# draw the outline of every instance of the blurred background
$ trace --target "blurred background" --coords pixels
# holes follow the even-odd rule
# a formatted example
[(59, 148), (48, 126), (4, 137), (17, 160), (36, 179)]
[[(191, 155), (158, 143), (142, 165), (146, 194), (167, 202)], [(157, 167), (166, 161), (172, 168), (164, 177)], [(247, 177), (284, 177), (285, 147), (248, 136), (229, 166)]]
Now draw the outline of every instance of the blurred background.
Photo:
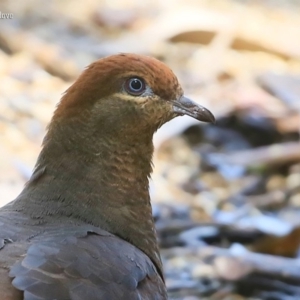
[(154, 56), (169, 65), (177, 75), (188, 96), (210, 109), (217, 118), (217, 125), (200, 124), (187, 117), (178, 118), (164, 126), (155, 137), (154, 171), (150, 190), (170, 299), (271, 300), (300, 300), (300, 164), (300, 0), (183, 0), (70, 1), (22, 0), (14, 1), (0, 0), (0, 207), (15, 198), (32, 172), (48, 122), (61, 95), (89, 63), (104, 56), (121, 52), (132, 52)]

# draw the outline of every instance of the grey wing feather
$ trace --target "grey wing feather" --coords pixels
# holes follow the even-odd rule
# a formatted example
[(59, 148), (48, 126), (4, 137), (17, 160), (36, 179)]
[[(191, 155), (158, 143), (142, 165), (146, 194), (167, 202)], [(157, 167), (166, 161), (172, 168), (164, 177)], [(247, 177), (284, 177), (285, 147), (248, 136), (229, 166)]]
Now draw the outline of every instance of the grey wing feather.
[(13, 279), (12, 284), (18, 289), (24, 291), (24, 300), (51, 300), (55, 299), (59, 300), (66, 299), (112, 300), (116, 299), (123, 300), (133, 299), (153, 300), (167, 299), (164, 284), (150, 259), (137, 248), (113, 235), (85, 231), (85, 236), (81, 232), (80, 236), (73, 235), (60, 237), (56, 235), (44, 238), (40, 237), (30, 245), (24, 259), (12, 266), (9, 274)]

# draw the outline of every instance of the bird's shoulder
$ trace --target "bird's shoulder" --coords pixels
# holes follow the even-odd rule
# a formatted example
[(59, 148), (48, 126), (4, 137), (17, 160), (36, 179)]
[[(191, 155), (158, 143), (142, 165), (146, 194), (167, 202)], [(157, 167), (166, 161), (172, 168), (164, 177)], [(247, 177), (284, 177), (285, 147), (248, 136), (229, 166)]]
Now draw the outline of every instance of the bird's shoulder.
[[(7, 270), (7, 276), (11, 278), (13, 286), (18, 290), (23, 291), (25, 300), (58, 299), (70, 299), (74, 300), (85, 299), (93, 300), (110, 299), (167, 299), (163, 281), (149, 257), (131, 244), (99, 228), (86, 224), (66, 224), (62, 222), (55, 224), (43, 224), (32, 226), (23, 225), (21, 229), (17, 221), (24, 223), (23, 216), (13, 216), (14, 222), (4, 222), (0, 215), (0, 272)], [(6, 298), (11, 299), (24, 299), (22, 298)]]

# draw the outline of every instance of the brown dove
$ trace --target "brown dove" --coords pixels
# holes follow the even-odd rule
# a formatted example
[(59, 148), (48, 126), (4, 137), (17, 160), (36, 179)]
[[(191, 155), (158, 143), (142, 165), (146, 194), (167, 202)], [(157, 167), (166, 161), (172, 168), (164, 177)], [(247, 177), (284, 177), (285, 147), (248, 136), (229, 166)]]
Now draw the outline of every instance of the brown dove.
[(156, 300), (167, 299), (162, 266), (151, 209), (148, 181), (152, 170), (151, 162), (153, 151), (152, 139), (154, 132), (165, 123), (178, 116), (187, 115), (204, 122), (213, 122), (214, 118), (210, 111), (184, 96), (183, 91), (175, 75), (165, 64), (151, 57), (132, 54), (118, 54), (101, 59), (91, 64), (64, 94), (53, 115), (31, 178), (16, 199), (0, 209), (0, 286), (1, 300), (67, 300), (116, 300)]

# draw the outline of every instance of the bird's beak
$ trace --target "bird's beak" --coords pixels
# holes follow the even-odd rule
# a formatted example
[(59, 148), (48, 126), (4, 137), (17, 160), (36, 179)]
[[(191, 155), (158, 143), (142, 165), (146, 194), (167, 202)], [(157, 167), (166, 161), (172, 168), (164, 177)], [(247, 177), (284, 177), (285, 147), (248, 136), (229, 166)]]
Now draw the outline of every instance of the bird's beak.
[(212, 123), (215, 123), (215, 118), (214, 116), (209, 110), (186, 97), (182, 96), (177, 100), (172, 101), (173, 107), (173, 111), (179, 115), (187, 115), (196, 119), (200, 121)]

